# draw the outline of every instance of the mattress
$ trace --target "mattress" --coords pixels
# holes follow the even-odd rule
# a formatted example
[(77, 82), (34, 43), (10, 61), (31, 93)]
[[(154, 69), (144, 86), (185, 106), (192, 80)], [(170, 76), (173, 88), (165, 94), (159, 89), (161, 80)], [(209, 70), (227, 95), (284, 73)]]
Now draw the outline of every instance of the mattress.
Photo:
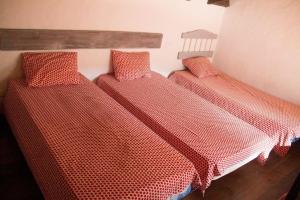
[(188, 71), (177, 71), (170, 76), (170, 79), (190, 90), (202, 97), (252, 125), (263, 131), (276, 140), (277, 144), (276, 150), (280, 155), (284, 155), (287, 151), (293, 140), (300, 137), (300, 107), (293, 104), (270, 95), (258, 90), (232, 78), (225, 74), (221, 74), (200, 79), (194, 76)]
[(274, 145), (274, 141), (263, 132), (237, 118), (209, 102), (200, 98), (193, 93), (175, 84), (171, 81), (152, 71), (151, 77), (119, 82), (111, 75), (102, 75), (97, 79), (97, 84), (110, 95), (164, 139), (194, 163), (200, 177), (200, 182), (201, 190), (204, 191), (210, 184), (213, 178), (222, 175), (229, 168), (245, 160), (259, 151), (260, 159), (265, 159), (268, 155)]
[(10, 125), (32, 172), (46, 199), (156, 199), (166, 199), (171, 196), (175, 196), (191, 186), (197, 187), (199, 178), (193, 164), (175, 149), (167, 143), (94, 84), (81, 76), (81, 84), (38, 88), (25, 87), (24, 82), (20, 80), (10, 81), (4, 104), (7, 118)]

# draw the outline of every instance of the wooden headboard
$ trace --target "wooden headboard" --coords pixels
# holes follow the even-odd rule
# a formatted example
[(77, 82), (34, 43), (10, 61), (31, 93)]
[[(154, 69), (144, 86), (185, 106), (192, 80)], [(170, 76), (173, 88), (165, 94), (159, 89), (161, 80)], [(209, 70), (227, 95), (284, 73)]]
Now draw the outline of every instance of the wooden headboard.
[(198, 29), (198, 30), (182, 33), (181, 39), (182, 37), (184, 40), (184, 42), (182, 51), (178, 53), (178, 59), (182, 59), (191, 57), (202, 56), (207, 57), (211, 57), (213, 56), (213, 52), (212, 48), (213, 46), (213, 42), (217, 39), (217, 35), (211, 32), (202, 29)]
[(87, 49), (110, 48), (160, 48), (161, 46), (163, 34), (159, 33), (131, 32), (119, 31), (102, 31), (80, 30), (59, 30), (37, 29), (0, 29), (0, 50), (47, 50), (70, 49)]

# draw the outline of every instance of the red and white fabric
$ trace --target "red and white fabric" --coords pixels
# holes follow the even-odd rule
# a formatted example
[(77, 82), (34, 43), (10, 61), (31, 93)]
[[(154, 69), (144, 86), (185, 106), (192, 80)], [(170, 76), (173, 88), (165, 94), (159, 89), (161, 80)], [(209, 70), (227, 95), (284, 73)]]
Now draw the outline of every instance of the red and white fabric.
[(27, 87), (23, 80), (10, 81), (5, 101), (5, 110), (8, 121), (38, 184), (43, 192), (45, 199), (131, 199), (165, 199), (184, 190), (190, 184), (197, 185), (199, 178), (193, 164), (176, 150), (158, 136), (150, 129), (90, 81), (81, 77), (81, 84), (75, 85), (34, 88)]
[(217, 70), (215, 68), (207, 57), (193, 57), (191, 58), (187, 58), (182, 60), (182, 64), (190, 70), (196, 77), (201, 78), (212, 76), (214, 76), (218, 74)]
[(112, 61), (112, 65), (114, 70), (114, 74), (116, 78), (120, 81), (131, 80), (144, 77), (149, 77), (151, 76), (150, 69), (150, 56), (149, 52), (125, 52), (113, 50), (111, 51)]
[(78, 84), (80, 80), (79, 75), (77, 71), (77, 52), (46, 52), (40, 53), (32, 52), (22, 53), (22, 66), (26, 79), (28, 86), (36, 87), (40, 87), (65, 84), (64, 85), (74, 84)]
[(204, 191), (210, 184), (213, 177), (223, 174), (224, 170), (249, 157), (255, 152), (261, 152), (260, 159), (266, 159), (274, 144), (273, 140), (264, 133), (247, 123), (237, 118), (216, 106), (181, 87), (169, 80), (156, 73), (152, 72), (151, 78), (145, 79), (140, 79), (124, 82), (119, 82), (111, 75), (103, 75), (98, 78), (97, 83), (99, 86), (164, 139), (194, 163), (200, 177), (201, 190)]
[(182, 86), (192, 91), (202, 97), (234, 115), (254, 126), (266, 133), (276, 141), (277, 145), (275, 151), (282, 156), (286, 154), (290, 146), (293, 139), (300, 137), (300, 107), (298, 106), (265, 93), (232, 78), (227, 75), (221, 73), (217, 76), (213, 76), (200, 79), (194, 76), (189, 71), (177, 71), (170, 76), (170, 79)]

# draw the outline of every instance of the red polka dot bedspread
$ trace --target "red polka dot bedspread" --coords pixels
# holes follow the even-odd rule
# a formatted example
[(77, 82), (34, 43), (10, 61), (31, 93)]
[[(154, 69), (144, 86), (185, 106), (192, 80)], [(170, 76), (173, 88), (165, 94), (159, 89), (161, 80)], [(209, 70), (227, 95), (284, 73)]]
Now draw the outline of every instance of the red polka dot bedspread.
[(258, 90), (227, 75), (221, 73), (216, 76), (211, 76), (199, 79), (188, 71), (177, 71), (170, 76), (169, 79), (186, 88), (227, 111), (261, 130), (266, 133), (276, 141), (277, 145), (275, 151), (282, 156), (286, 154), (293, 140), (300, 137), (300, 107), (288, 102)]
[(196, 186), (199, 182), (199, 177), (194, 166), (191, 162), (115, 101), (93, 83), (82, 77), (80, 85), (65, 85), (36, 88), (26, 87), (23, 80), (15, 80), (10, 82), (5, 100), (5, 110), (8, 121), (35, 178), (43, 193), (45, 199), (131, 199), (166, 199), (174, 194), (178, 194), (190, 185)]
[(104, 90), (160, 136), (193, 162), (198, 172), (200, 179), (201, 190), (203, 191), (208, 187), (215, 176), (221, 175), (228, 168), (252, 155), (255, 151), (260, 153), (259, 159), (261, 161), (265, 160), (276, 143), (266, 134), (253, 126), (234, 116), (215, 105), (207, 101), (160, 75), (152, 71), (151, 77), (119, 82), (113, 75), (102, 75), (97, 79), (97, 84)]

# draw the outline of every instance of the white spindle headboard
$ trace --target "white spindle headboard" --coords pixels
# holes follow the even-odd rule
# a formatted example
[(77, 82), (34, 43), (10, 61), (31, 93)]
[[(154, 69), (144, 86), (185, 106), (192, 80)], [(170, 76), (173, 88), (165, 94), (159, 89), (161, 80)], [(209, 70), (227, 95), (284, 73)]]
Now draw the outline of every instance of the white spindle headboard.
[(213, 49), (212, 51), (214, 41), (217, 39), (217, 34), (215, 34), (206, 30), (200, 29), (197, 30), (183, 33), (182, 34), (181, 38), (184, 39), (183, 47), (181, 52), (178, 53), (178, 59), (182, 59), (192, 57), (201, 56), (208, 57), (212, 57), (213, 55)]

